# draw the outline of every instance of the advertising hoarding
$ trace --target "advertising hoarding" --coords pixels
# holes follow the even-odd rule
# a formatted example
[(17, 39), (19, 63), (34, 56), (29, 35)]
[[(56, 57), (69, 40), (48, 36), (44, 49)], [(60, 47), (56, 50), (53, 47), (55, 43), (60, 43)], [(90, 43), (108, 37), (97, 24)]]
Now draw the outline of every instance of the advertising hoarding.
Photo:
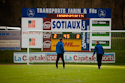
[(111, 19), (109, 18), (90, 18), (90, 30), (93, 31), (105, 31), (103, 32), (96, 32), (90, 33), (90, 48), (92, 48), (92, 50), (95, 46), (95, 41), (99, 41), (99, 42), (103, 47), (105, 49), (111, 49), (111, 32), (104, 32), (106, 31), (110, 31), (111, 29)]
[[(93, 58), (92, 55), (94, 53), (90, 52), (83, 52), (85, 53), (77, 52), (65, 52), (64, 54), (64, 58), (65, 62), (70, 63), (97, 63), (96, 56), (96, 54)], [(43, 63), (45, 62), (54, 63), (56, 62), (57, 54), (54, 52), (48, 52), (50, 53), (46, 52), (34, 52), (36, 53), (31, 52), (29, 58), (29, 62), (32, 63)], [(14, 63), (27, 63), (27, 53), (25, 52), (21, 52), (23, 53), (19, 52), (15, 52), (13, 56)], [(102, 58), (102, 63), (115, 63), (115, 53), (113, 52), (107, 52), (107, 54), (106, 52)], [(60, 62), (62, 62), (60, 58), (59, 61)]]
[[(35, 27), (37, 28), (38, 26), (44, 28), (41, 30), (53, 30), (51, 31), (60, 30), (65, 30), (70, 32), (75, 31), (81, 31), (88, 30), (93, 31), (103, 30), (103, 31), (107, 30), (111, 30), (111, 9), (109, 8), (22, 8), (22, 19), (26, 18), (25, 22), (23, 19), (22, 21), (24, 25), (23, 27), (28, 27), (28, 30), (38, 30), (33, 27)], [(85, 37), (83, 32), (82, 34), (81, 37), (81, 51), (90, 51), (91, 48), (93, 48), (92, 43), (93, 39), (99, 40), (107, 39), (105, 40), (111, 41), (110, 32), (108, 36), (107, 32), (106, 34), (100, 33), (85, 33)], [(41, 42), (41, 47), (46, 46), (48, 45), (49, 46), (51, 42), (52, 43), (49, 39), (48, 41), (44, 43)], [(104, 49), (111, 49), (111, 45), (110, 43), (109, 47), (104, 47)], [(42, 19), (42, 21), (37, 21), (38, 17), (40, 19)], [(34, 46), (34, 48), (40, 48), (40, 47)], [(27, 45), (22, 45), (22, 47), (25, 47)], [(41, 40), (44, 42), (45, 38), (44, 40)], [(41, 38), (43, 39), (42, 36)], [(31, 38), (30, 40), (32, 40)], [(59, 36), (58, 37), (59, 39)]]
[(43, 47), (42, 45), (43, 49), (41, 50), (46, 51), (51, 51), (51, 32), (44, 32), (43, 35)]
[[(42, 36), (44, 35), (40, 32), (30, 32), (29, 35), (29, 47), (32, 48), (41, 48), (42, 46), (42, 39), (43, 41)], [(25, 30), (22, 30), (22, 48), (27, 48), (28, 46), (28, 32), (25, 32)], [(30, 44), (31, 42), (34, 43), (36, 44)]]
[[(74, 39), (66, 40), (64, 38), (63, 43), (65, 51), (81, 51), (81, 39), (77, 40)], [(58, 41), (59, 43), (59, 40), (55, 39), (51, 39), (51, 50), (54, 51), (56, 50), (56, 45)]]
[(80, 19), (51, 19), (51, 24), (52, 28), (51, 26), (52, 30), (51, 28), (52, 31), (59, 30), (64, 30), (62, 31), (66, 30), (73, 31), (78, 30), (76, 31), (81, 31), (81, 24), (82, 20)]
[[(104, 47), (102, 48), (109, 49), (111, 48), (111, 41), (109, 40), (103, 40), (105, 39), (102, 40), (98, 39), (99, 43), (100, 44)], [(91, 48), (93, 48), (94, 50), (95, 46), (95, 42), (98, 40), (94, 39), (93, 39), (91, 44)]]
[(21, 24), (22, 30), (42, 30), (43, 28), (42, 29), (43, 24), (41, 23), (43, 23), (43, 19), (41, 18), (24, 18), (26, 17), (22, 18), (22, 23)]
[[(22, 48), (27, 48), (28, 46), (28, 30), (43, 30), (43, 19), (41, 18), (24, 18), (26, 17), (22, 18), (22, 24), (21, 22), (22, 32)], [(41, 48), (42, 46), (42, 39), (43, 41), (42, 37), (42, 33), (40, 32), (30, 32), (29, 35), (29, 44), (30, 48)]]
[(0, 50), (21, 50), (21, 39), (20, 41), (21, 37), (21, 31), (19, 30), (13, 30), (9, 31), (8, 29), (8, 31), (2, 30), (0, 32)]
[(86, 18), (111, 18), (111, 9), (109, 8), (22, 8), (22, 17), (27, 17), (36, 18), (34, 17), (47, 18), (48, 16), (48, 14), (86, 14)]
[(104, 31), (102, 30), (106, 31), (111, 30), (111, 18), (90, 18), (90, 30), (95, 30), (93, 31), (99, 30), (99, 31), (101, 30)]

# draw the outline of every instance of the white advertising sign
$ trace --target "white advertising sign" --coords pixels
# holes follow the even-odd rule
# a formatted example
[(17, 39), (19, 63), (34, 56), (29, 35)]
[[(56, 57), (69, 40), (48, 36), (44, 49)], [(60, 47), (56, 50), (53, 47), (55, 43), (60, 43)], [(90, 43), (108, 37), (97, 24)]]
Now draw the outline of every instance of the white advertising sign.
[(22, 18), (22, 48), (27, 48), (28, 46), (28, 44), (30, 48), (41, 48), (43, 39), (42, 38), (42, 33), (40, 32), (29, 32), (29, 44), (28, 43), (28, 30), (43, 30), (43, 19), (41, 18)]
[[(69, 54), (65, 54), (65, 61), (68, 62), (82, 63), (97, 63), (96, 56), (96, 54), (93, 58), (92, 55), (93, 53), (88, 52), (86, 53), (81, 53)], [(115, 63), (115, 53), (105, 53), (103, 57), (102, 58), (102, 63)]]
[(102, 30), (106, 31), (111, 30), (111, 18), (90, 18), (90, 30), (100, 30), (98, 31)]
[[(42, 36), (43, 34), (40, 32), (30, 32), (29, 35), (29, 47), (32, 48), (41, 48), (42, 42), (43, 41)], [(22, 48), (27, 48), (28, 46), (28, 32), (22, 30)]]
[(100, 42), (98, 43), (102, 45), (104, 49), (111, 49), (111, 40), (109, 39), (100, 39), (102, 38), (98, 39), (96, 38), (95, 39), (91, 39), (91, 43), (90, 46), (93, 50), (95, 47), (95, 42), (98, 40)]
[[(28, 56), (30, 56), (29, 59), (30, 63), (32, 63), (37, 62), (35, 63), (45, 62), (45, 54), (37, 53), (32, 53)], [(27, 53), (14, 53), (14, 58), (13, 56), (14, 60), (13, 58), (14, 62), (15, 63), (27, 63)]]
[[(92, 55), (94, 53), (90, 52), (83, 53), (79, 52), (72, 52), (74, 53), (70, 52), (66, 52), (64, 55), (64, 58), (65, 62), (70, 63), (97, 63), (96, 56), (96, 54), (93, 58)], [(43, 62), (55, 63), (57, 58), (57, 54), (54, 52), (37, 52), (33, 53), (33, 52), (29, 54), (29, 62), (32, 63), (45, 63)], [(14, 59), (14, 63), (27, 63), (27, 54), (26, 52), (20, 53), (22, 52), (15, 52), (14, 54), (13, 61)], [(102, 63), (115, 63), (115, 53), (113, 52), (107, 52), (107, 54), (106, 52), (102, 58)], [(59, 58), (59, 62), (62, 62), (61, 58), (60, 60)]]
[[(106, 31), (110, 31), (111, 29), (111, 18), (90, 18), (90, 30), (93, 31), (98, 31), (96, 32), (90, 33), (90, 48), (94, 49), (95, 47), (95, 41), (99, 41), (99, 42), (103, 47), (105, 49), (111, 49), (111, 32), (104, 32)], [(105, 31), (103, 32), (97, 32), (99, 31)]]
[(42, 30), (43, 24), (43, 19), (41, 18), (22, 18), (22, 23), (21, 21), (22, 25), (21, 23), (22, 30)]

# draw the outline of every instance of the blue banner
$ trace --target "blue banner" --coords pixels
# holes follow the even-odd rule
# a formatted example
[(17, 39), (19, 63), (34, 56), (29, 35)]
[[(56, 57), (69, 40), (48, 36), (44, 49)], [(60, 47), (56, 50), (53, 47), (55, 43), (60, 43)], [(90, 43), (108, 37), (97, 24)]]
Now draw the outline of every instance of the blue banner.
[[(88, 50), (89, 50), (90, 38), (90, 33), (88, 32), (82, 32), (81, 35), (82, 39), (81, 37), (81, 43), (82, 41), (81, 46), (82, 51), (85, 50), (83, 51)], [(82, 20), (82, 29), (80, 30), (90, 30), (89, 21), (90, 20)]]
[(86, 14), (86, 18), (111, 18), (111, 9), (109, 8), (22, 8), (22, 17), (36, 17), (47, 18), (47, 14)]
[(90, 30), (89, 21), (90, 20), (82, 20), (82, 26), (81, 30)]
[(81, 45), (82, 51), (85, 50), (89, 50), (90, 38), (90, 33), (88, 32), (82, 32), (82, 38), (81, 43), (82, 41)]

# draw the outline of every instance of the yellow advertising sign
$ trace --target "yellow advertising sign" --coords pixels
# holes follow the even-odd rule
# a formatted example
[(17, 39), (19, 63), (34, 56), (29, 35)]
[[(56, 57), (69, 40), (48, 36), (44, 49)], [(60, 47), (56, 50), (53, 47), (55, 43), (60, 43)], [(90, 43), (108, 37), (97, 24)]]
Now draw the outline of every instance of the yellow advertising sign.
[[(81, 51), (81, 39), (76, 40), (78, 39), (63, 39), (63, 42), (65, 51)], [(59, 39), (51, 39), (51, 51), (55, 51), (56, 49), (56, 45), (58, 41), (59, 43)]]

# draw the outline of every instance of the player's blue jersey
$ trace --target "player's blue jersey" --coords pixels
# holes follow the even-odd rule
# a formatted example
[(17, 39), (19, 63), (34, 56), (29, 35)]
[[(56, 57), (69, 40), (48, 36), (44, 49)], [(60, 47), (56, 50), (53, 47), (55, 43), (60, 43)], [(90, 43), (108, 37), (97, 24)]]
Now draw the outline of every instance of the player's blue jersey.
[(97, 53), (98, 54), (104, 54), (104, 52), (103, 47), (99, 44), (98, 43), (95, 47), (93, 55), (95, 54), (96, 51)]
[(63, 54), (65, 52), (63, 43), (59, 41), (56, 45), (56, 53), (61, 54)]

